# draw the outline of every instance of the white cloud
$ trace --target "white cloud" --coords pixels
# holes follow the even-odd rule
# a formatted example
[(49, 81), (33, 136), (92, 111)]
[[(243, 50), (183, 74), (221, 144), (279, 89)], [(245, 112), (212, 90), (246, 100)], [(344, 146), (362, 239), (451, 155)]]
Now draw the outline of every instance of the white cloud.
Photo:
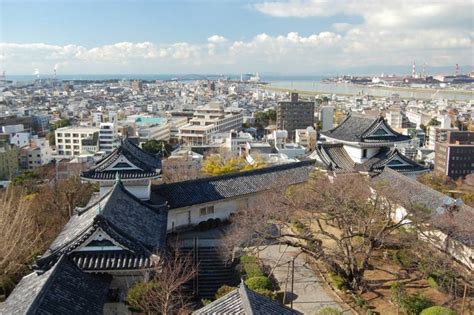
[(225, 37), (218, 35), (212, 35), (214, 36), (210, 36), (207, 40), (208, 40), (208, 42), (216, 44), (220, 43), (224, 43), (228, 41), (227, 40)]
[(31, 73), (37, 68), (41, 74), (52, 73), (55, 67), (61, 73), (156, 73), (197, 72), (236, 73), (250, 71), (272, 71), (298, 73), (318, 73), (343, 69), (349, 67), (361, 67), (373, 65), (407, 65), (407, 69), (414, 60), (422, 60), (429, 65), (470, 64), (472, 56), (472, 31), (446, 28), (441, 30), (423, 29), (409, 31), (403, 28), (370, 28), (366, 24), (354, 25), (340, 23), (332, 25), (333, 31), (325, 31), (304, 36), (296, 32), (273, 36), (265, 33), (257, 34), (250, 39), (231, 41), (216, 34), (196, 44), (183, 42), (167, 44), (147, 42), (136, 43), (124, 42), (94, 47), (86, 47), (79, 45), (51, 45), (44, 43), (21, 44), (15, 43), (0, 43), (0, 58), (3, 68), (9, 73)]

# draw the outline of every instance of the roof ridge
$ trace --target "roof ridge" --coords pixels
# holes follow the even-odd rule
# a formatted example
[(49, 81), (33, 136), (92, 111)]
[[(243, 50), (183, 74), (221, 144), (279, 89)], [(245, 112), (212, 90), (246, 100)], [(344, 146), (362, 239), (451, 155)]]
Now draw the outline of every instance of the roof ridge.
[(247, 288), (245, 284), (242, 279), (240, 286), (239, 284), (239, 286), (238, 291), (241, 298), (242, 304), (243, 307), (246, 314), (247, 315), (252, 315), (254, 314), (252, 305), (248, 296), (248, 293)]
[(156, 190), (160, 187), (165, 187), (178, 186), (185, 183), (197, 183), (202, 182), (217, 181), (223, 179), (238, 177), (242, 177), (254, 175), (271, 171), (284, 170), (295, 168), (302, 166), (307, 166), (315, 164), (315, 160), (304, 160), (302, 161), (278, 165), (239, 172), (215, 176), (206, 177), (188, 180), (177, 182), (160, 184), (156, 185), (152, 185), (152, 190)]

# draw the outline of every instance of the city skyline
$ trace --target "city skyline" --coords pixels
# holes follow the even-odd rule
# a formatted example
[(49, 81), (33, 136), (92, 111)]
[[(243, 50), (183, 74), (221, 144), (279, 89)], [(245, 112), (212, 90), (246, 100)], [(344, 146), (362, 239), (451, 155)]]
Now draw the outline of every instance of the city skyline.
[(338, 2), (312, 1), (126, 1), (115, 2), (106, 0), (97, 1), (21, 1), (1, 0), (0, 68), (10, 74), (51, 74), (54, 69), (63, 74), (109, 74), (120, 73), (141, 74), (164, 73), (233, 73), (252, 72), (296, 74), (321, 74), (359, 68), (362, 73), (383, 66), (390, 68), (409, 67), (415, 60), (420, 68), (425, 64), (429, 67), (447, 67), (456, 64), (472, 66), (472, 4), (468, 1), (433, 2), (419, 1), (401, 1), (394, 4), (387, 1), (342, 1)]

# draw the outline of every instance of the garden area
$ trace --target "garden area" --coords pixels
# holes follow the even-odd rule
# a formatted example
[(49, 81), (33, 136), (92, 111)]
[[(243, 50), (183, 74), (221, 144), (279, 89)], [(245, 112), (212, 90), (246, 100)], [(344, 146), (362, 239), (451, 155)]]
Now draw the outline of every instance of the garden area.
[[(463, 314), (473, 314), (474, 306), (474, 288), (472, 284), (472, 279), (465, 279), (466, 270), (442, 254), (426, 248), (422, 250), (409, 246), (397, 248), (383, 247), (376, 249), (372, 257), (370, 265), (364, 273), (364, 281), (367, 287), (362, 294), (351, 288), (350, 283), (342, 276), (321, 262), (314, 264), (316, 269), (322, 272), (337, 294), (356, 309), (360, 314), (396, 314), (417, 315), (444, 314), (448, 315)], [(308, 222), (302, 223), (302, 220), (293, 220), (292, 229), (298, 233), (318, 233), (318, 227), (314, 224), (308, 227)], [(332, 239), (318, 236), (328, 249), (337, 245)], [(341, 231), (327, 223), (323, 228), (337, 234)]]

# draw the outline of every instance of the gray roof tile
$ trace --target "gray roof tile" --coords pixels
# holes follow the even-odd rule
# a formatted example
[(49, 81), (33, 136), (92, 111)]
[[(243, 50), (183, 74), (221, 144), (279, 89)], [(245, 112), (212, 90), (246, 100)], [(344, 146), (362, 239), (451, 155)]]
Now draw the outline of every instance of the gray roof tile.
[(248, 171), (226, 175), (199, 179), (175, 183), (152, 186), (152, 202), (161, 202), (163, 199), (167, 201), (171, 209), (177, 208), (229, 198), (236, 197), (258, 192), (285, 185), (289, 185), (306, 182), (315, 162), (311, 160)]
[(45, 272), (34, 272), (24, 277), (18, 284), (5, 302), (0, 305), (0, 314), (16, 315), (25, 314), (103, 314), (103, 306), (105, 302), (111, 277), (87, 274), (83, 272), (70, 261), (67, 257), (63, 256), (57, 261), (55, 265)]

